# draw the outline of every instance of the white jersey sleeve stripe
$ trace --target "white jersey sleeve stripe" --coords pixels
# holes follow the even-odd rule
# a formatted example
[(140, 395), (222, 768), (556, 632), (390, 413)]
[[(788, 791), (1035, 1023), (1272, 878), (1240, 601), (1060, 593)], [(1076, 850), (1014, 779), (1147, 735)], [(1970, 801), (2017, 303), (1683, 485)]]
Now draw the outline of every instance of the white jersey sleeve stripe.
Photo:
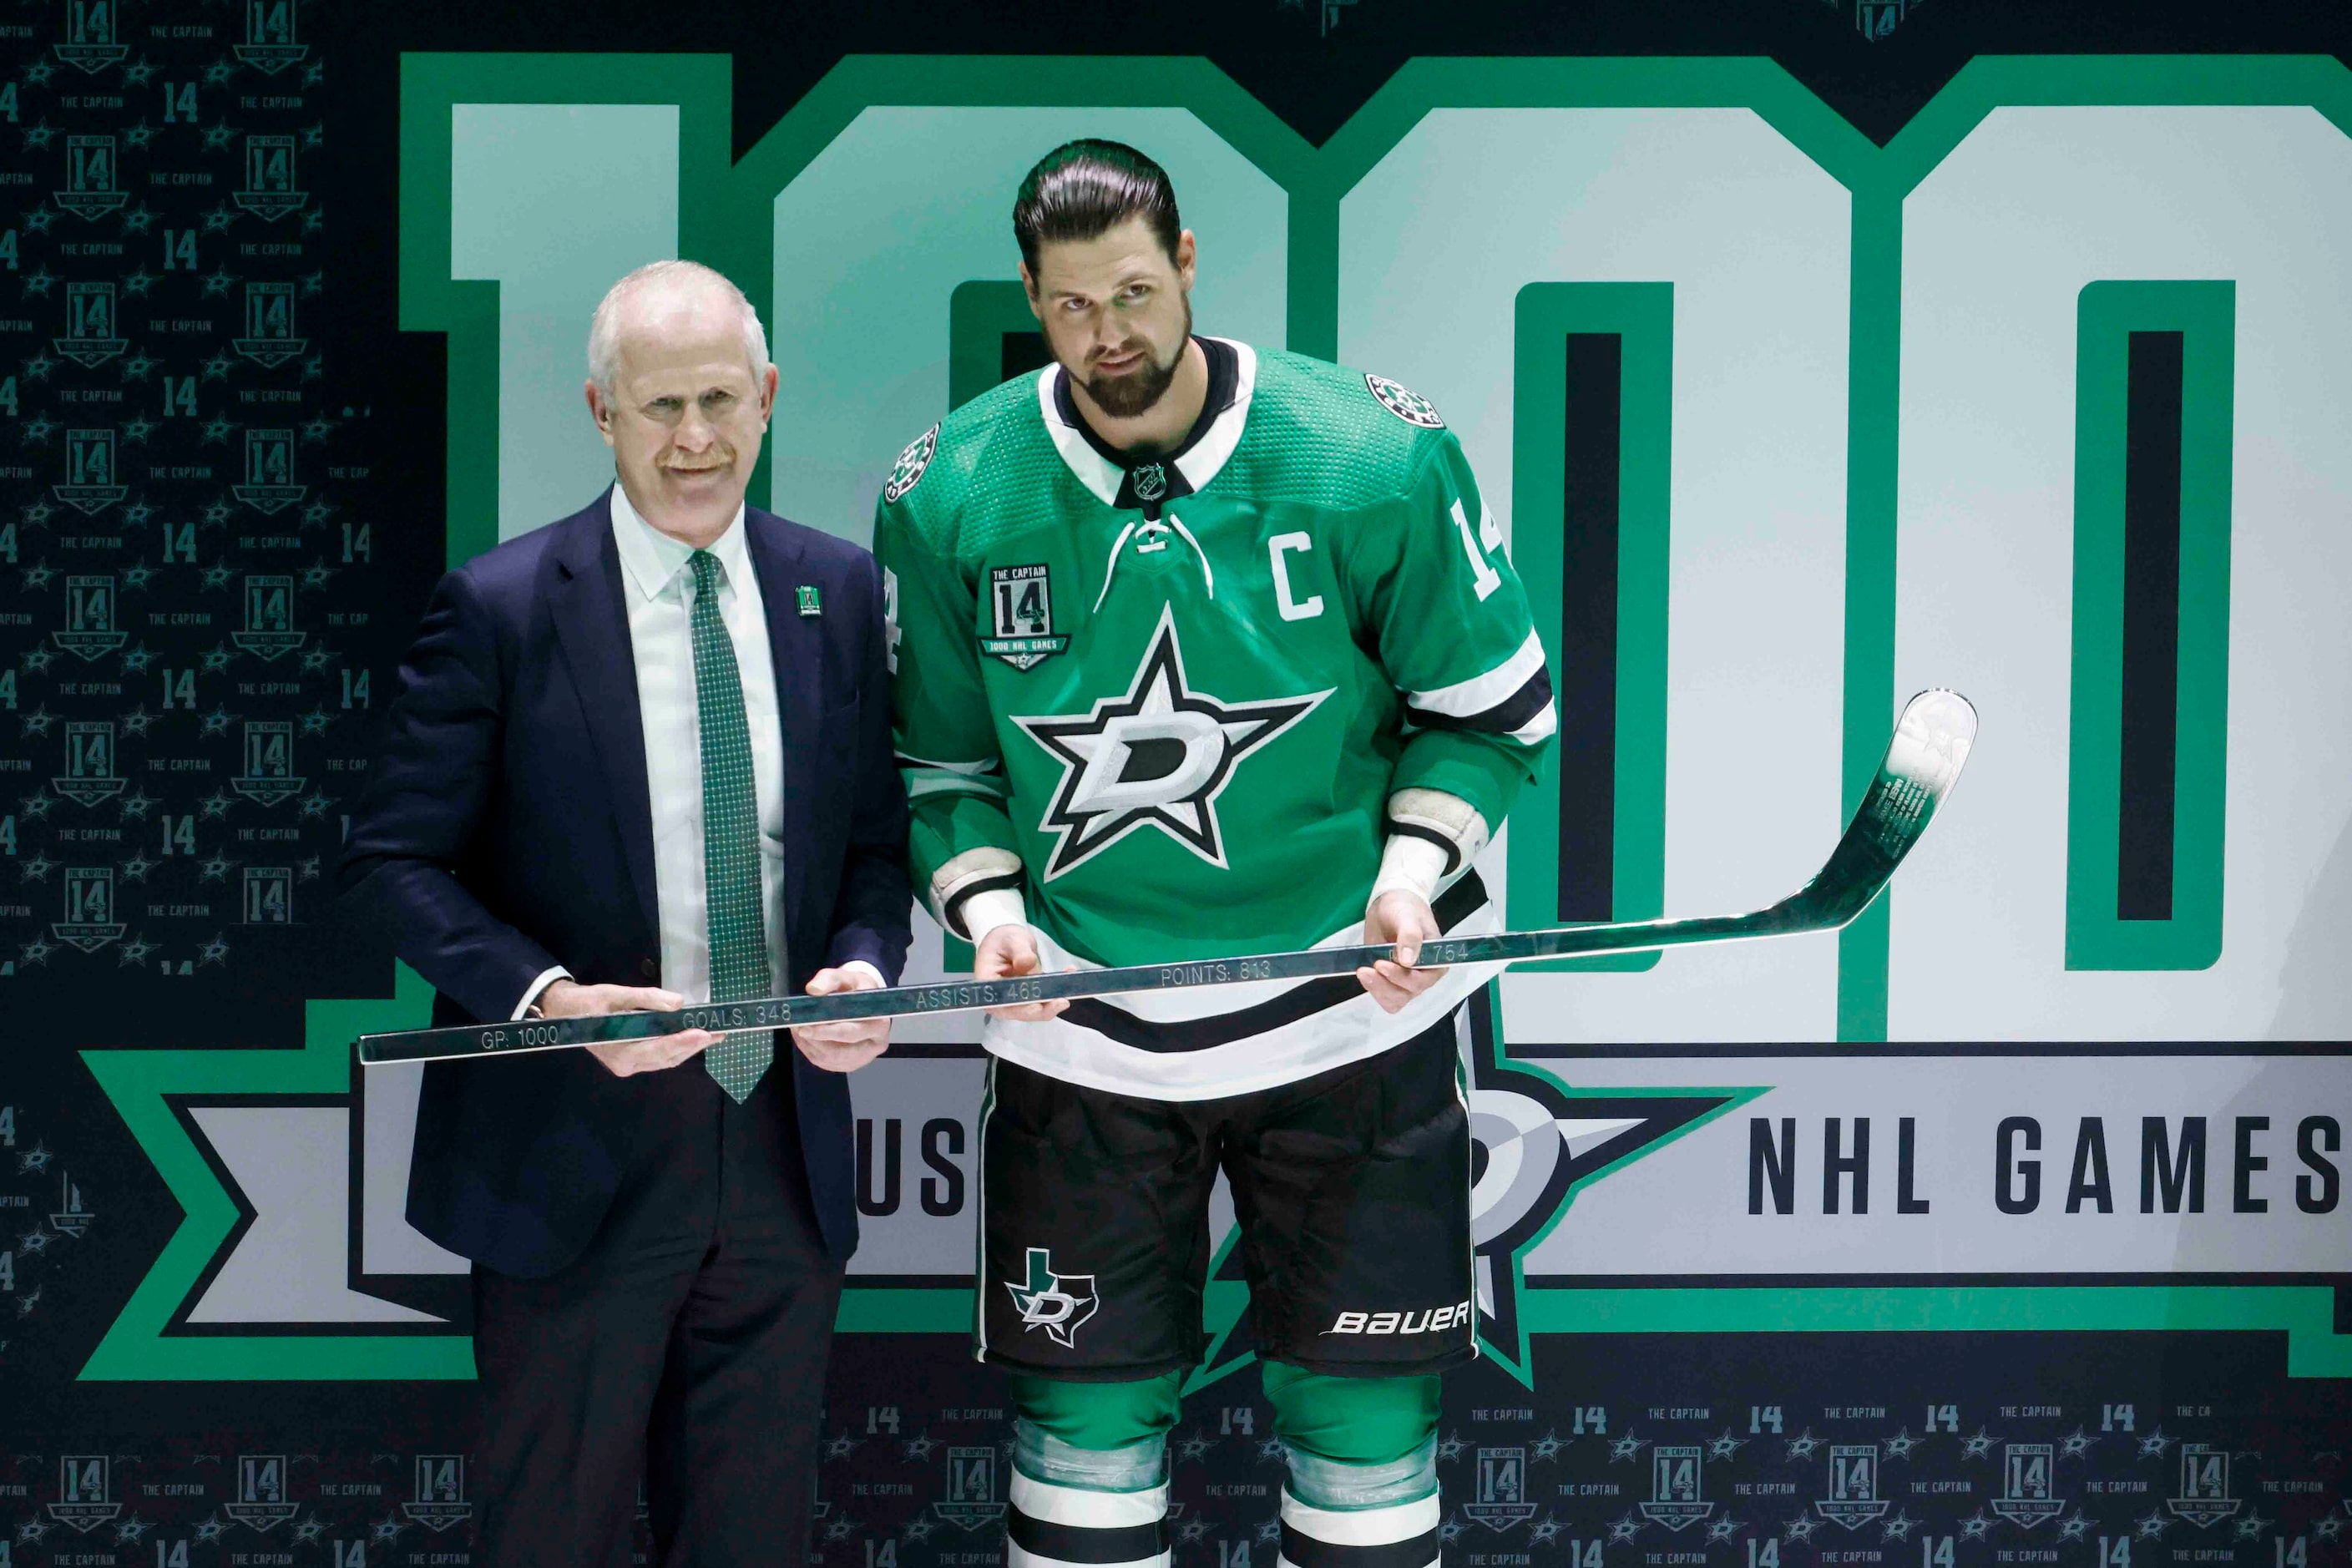
[(1501, 664), (1480, 675), (1437, 689), (1406, 692), (1408, 705), (1419, 710), (1460, 719), (1480, 714), (1506, 701), (1526, 685), (1534, 674), (1545, 668), (1545, 654), (1538, 635), (1531, 631), (1520, 647)]
[(1556, 703), (1548, 699), (1535, 715), (1518, 728), (1509, 732), (1509, 739), (1523, 744), (1533, 745), (1551, 736), (1557, 729)]
[(916, 774), (906, 778), (905, 783), (909, 800), (919, 799), (940, 794), (963, 794), (1001, 801), (1008, 795), (1007, 788), (1000, 782), (961, 778), (950, 775), (929, 775)]
[(916, 757), (900, 752), (893, 759), (900, 769), (922, 769), (941, 771), (968, 775), (979, 775), (1002, 772), (1001, 759), (993, 757), (973, 762), (952, 762)]

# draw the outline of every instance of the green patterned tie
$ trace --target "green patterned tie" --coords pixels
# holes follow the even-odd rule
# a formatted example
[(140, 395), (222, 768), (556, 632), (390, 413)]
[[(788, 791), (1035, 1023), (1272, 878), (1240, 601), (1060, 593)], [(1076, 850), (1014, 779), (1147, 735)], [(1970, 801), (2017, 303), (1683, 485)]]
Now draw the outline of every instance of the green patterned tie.
[[(765, 996), (771, 990), (772, 975), (762, 908), (763, 897), (753, 763), (737, 659), (718, 602), (719, 563), (708, 551), (697, 550), (690, 558), (697, 590), (690, 616), (698, 709), (703, 803), (704, 853), (711, 977), (710, 998), (714, 1004)], [(746, 1099), (774, 1058), (773, 1030), (732, 1032), (703, 1053), (710, 1076), (739, 1103)]]

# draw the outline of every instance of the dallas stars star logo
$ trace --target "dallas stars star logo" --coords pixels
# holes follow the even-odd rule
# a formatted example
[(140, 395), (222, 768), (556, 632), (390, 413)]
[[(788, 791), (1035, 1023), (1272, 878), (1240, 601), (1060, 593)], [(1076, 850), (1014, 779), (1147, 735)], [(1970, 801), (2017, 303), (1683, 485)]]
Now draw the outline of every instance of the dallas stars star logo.
[[(1525, 1260), (1566, 1217), (1578, 1193), (1765, 1092), (1758, 1088), (1576, 1089), (1538, 1061), (1514, 1057), (1503, 1038), (1498, 989), (1492, 984), (1468, 1005), (1462, 1031), (1475, 1173), (1471, 1194), (1476, 1325), (1483, 1357), (1530, 1389), (1535, 1386), (1532, 1336), (1573, 1326), (1579, 1291), (1554, 1288), (1542, 1275), (1530, 1289)], [(1219, 1299), (1219, 1286), (1242, 1287), (1244, 1273), (1237, 1228), (1220, 1240), (1211, 1266), (1210, 1345), (1193, 1389), (1246, 1365), (1256, 1349), (1241, 1306), (1245, 1289)], [(1610, 1442), (1612, 1461), (1634, 1461), (1652, 1440), (1623, 1433)]]
[(1755, 1098), (1760, 1089), (1679, 1088), (1651, 1090), (1580, 1089), (1559, 1079), (1536, 1060), (1514, 1058), (1503, 1042), (1498, 990), (1491, 985), (1467, 1010), (1467, 1097), (1475, 1150), (1472, 1201), (1479, 1339), (1486, 1356), (1528, 1386), (1533, 1387), (1532, 1337), (1559, 1306), (1572, 1309), (1576, 1292), (1528, 1289), (1524, 1261), (1566, 1217), (1578, 1192)]
[(1055, 1343), (1071, 1348), (1076, 1331), (1094, 1316), (1099, 1306), (1093, 1276), (1060, 1276), (1053, 1269), (1048, 1247), (1029, 1247), (1025, 1252), (1027, 1277), (1025, 1285), (1004, 1282), (1022, 1317), (1024, 1331), (1043, 1327)]
[(1124, 696), (1097, 700), (1087, 717), (1045, 716), (1013, 721), (1063, 764), (1063, 775), (1040, 827), (1058, 836), (1044, 876), (1047, 882), (1071, 870), (1139, 827), (1155, 826), (1200, 858), (1223, 869), (1226, 864), (1215, 804), (1241, 760), (1299, 723), (1337, 689), (1287, 699), (1228, 703), (1192, 687), (1187, 678), (1171, 608), (1167, 608)]

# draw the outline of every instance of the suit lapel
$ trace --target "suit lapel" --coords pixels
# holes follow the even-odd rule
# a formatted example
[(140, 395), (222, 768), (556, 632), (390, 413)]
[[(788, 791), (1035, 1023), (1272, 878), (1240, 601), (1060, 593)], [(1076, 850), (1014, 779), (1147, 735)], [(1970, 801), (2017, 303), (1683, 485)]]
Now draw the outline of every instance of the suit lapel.
[(604, 771), (627, 866), (649, 941), (658, 932), (651, 817), (642, 720), (620, 562), (612, 531), (608, 490), (606, 499), (566, 525), (567, 536), (557, 545), (552, 614), (558, 637)]
[(816, 793), (815, 747), (822, 717), (820, 693), (823, 651), (822, 621), (799, 615), (797, 605), (802, 550), (780, 519), (748, 507), (745, 515), (746, 537), (763, 602), (780, 717), (783, 778), (785, 918), (800, 908), (805, 857), (797, 852), (793, 827)]

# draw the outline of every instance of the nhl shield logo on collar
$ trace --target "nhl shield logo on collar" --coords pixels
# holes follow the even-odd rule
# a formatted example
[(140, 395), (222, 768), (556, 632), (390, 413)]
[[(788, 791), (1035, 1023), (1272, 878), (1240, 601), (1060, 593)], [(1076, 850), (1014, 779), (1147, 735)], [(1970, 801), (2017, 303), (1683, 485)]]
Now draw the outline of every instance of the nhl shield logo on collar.
[(1169, 488), (1164, 465), (1155, 462), (1135, 467), (1130, 472), (1134, 492), (1139, 500), (1147, 504), (1160, 500), (1166, 496)]
[(822, 616), (822, 610), (819, 586), (812, 584), (803, 584), (797, 587), (797, 607), (799, 616), (804, 618)]

